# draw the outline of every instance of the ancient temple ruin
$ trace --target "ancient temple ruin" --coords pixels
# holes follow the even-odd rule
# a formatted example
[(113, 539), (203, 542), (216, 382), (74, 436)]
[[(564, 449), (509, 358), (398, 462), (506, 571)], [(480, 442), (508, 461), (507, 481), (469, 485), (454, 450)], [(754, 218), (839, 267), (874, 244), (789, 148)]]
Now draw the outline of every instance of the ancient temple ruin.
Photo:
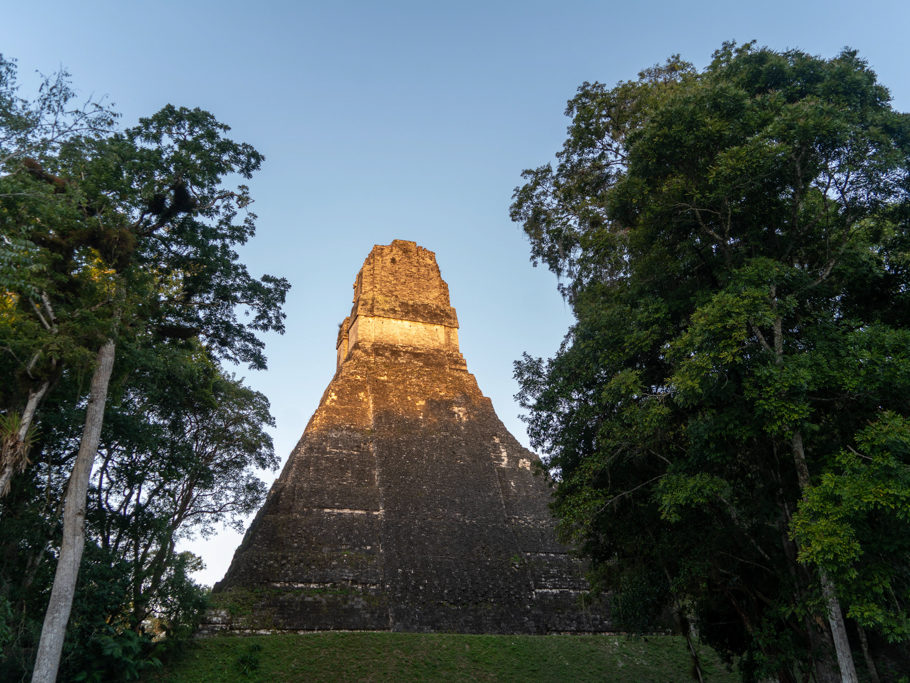
[(432, 252), (407, 241), (396, 240), (391, 245), (374, 247), (356, 278), (352, 311), (340, 327), (337, 343), (337, 370), (284, 469), (243, 540), (224, 579), (213, 589), (222, 627), (244, 630), (324, 630), (328, 629), (524, 633), (606, 630), (604, 609), (581, 609), (579, 598), (586, 588), (578, 562), (556, 540), (548, 506), (549, 490), (544, 478), (533, 473), (537, 458), (508, 433), (469, 371), (459, 350), (457, 317)]

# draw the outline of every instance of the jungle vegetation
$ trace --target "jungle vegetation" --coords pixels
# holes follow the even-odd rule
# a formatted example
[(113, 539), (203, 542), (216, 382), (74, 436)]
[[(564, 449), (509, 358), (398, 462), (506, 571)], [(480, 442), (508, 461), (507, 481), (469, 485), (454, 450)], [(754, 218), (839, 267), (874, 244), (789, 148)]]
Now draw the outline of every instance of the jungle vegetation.
[(594, 584), (613, 595), (616, 618), (630, 629), (647, 630), (665, 613), (674, 613), (683, 631), (737, 660), (744, 680), (855, 680), (858, 667), (873, 681), (907, 667), (910, 632), (910, 116), (893, 110), (888, 91), (856, 52), (846, 49), (834, 58), (728, 43), (700, 70), (676, 56), (620, 84), (583, 83), (567, 105), (568, 135), (554, 162), (524, 172), (510, 211), (529, 239), (532, 259), (553, 271), (576, 320), (550, 360), (526, 356), (515, 365), (533, 444), (546, 455), (562, 535), (591, 560)]
[(78, 101), (65, 71), (44, 79), (35, 97), (21, 96), (15, 61), (0, 57), (0, 462), (0, 679), (20, 680), (34, 670), (35, 681), (133, 679), (191, 633), (205, 604), (205, 590), (190, 578), (201, 559), (176, 549), (179, 540), (226, 523), (236, 525), (260, 504), (265, 489), (254, 470), (278, 465), (266, 427), (273, 423), (267, 400), (229, 372), (235, 363), (265, 369), (262, 332), (283, 330), (282, 305), (289, 285), (283, 278), (251, 275), (234, 250), (254, 235), (255, 219), (245, 181), (264, 161), (254, 147), (228, 138), (229, 128), (206, 111), (170, 105), (126, 128), (105, 101)]

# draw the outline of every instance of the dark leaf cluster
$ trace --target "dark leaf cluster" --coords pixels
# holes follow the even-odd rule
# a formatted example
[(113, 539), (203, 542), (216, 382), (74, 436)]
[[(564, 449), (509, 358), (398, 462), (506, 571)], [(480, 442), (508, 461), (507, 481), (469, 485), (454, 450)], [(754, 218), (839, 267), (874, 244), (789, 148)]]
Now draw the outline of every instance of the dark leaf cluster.
[(910, 415), (910, 270), (910, 116), (892, 110), (888, 93), (862, 59), (849, 49), (831, 59), (725, 43), (701, 72), (676, 57), (614, 87), (585, 82), (566, 108), (572, 122), (556, 163), (524, 172), (525, 184), (515, 190), (511, 213), (529, 237), (532, 259), (555, 271), (577, 320), (551, 360), (526, 357), (515, 364), (532, 442), (545, 453), (555, 483), (555, 507), (564, 535), (591, 558), (595, 585), (613, 593), (618, 621), (638, 629), (658, 624), (662, 610), (676, 614), (707, 642), (738, 659), (745, 679), (839, 678), (829, 621), (836, 603), (845, 615), (849, 642), (869, 669), (907, 666), (908, 621), (908, 471), (904, 422)]

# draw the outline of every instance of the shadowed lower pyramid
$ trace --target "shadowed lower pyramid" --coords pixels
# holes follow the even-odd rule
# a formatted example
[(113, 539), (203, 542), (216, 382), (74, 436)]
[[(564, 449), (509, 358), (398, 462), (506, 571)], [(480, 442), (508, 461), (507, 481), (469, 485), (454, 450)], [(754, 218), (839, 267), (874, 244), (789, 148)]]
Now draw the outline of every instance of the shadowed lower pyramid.
[(533, 472), (537, 457), (509, 435), (459, 353), (456, 315), (432, 252), (400, 239), (390, 245), (374, 247), (354, 282), (354, 307), (339, 329), (336, 372), (302, 437), (241, 544), (224, 579), (215, 586), (215, 622), (232, 629), (322, 630), (327, 629), (532, 633), (606, 630), (603, 607), (585, 612), (578, 604), (586, 587), (578, 564), (555, 539), (547, 483)]

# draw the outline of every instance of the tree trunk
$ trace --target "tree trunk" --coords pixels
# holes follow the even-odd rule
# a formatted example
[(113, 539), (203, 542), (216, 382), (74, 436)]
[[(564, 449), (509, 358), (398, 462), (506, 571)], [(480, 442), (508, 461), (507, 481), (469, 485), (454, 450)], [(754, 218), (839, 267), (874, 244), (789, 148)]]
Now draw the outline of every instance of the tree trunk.
[[(819, 567), (818, 572), (832, 638), (843, 683), (858, 683), (858, 679), (841, 608), (832, 582), (823, 568)], [(792, 447), (800, 489), (804, 494), (811, 484), (804, 449), (801, 432), (797, 429), (792, 438)]]
[[(27, 449), (26, 438), (38, 406), (50, 386), (50, 380), (45, 380), (38, 390), (30, 392), (27, 402), (20, 421), (20, 428), (17, 435), (18, 439), (10, 451), (0, 454), (0, 499), (8, 492), (11, 478), (18, 471), (24, 470), (26, 463)], [(53, 334), (57, 334), (58, 329), (56, 316), (47, 293), (42, 291), (41, 298), (44, 308), (44, 315), (37, 303), (32, 302), (37, 316), (45, 328)], [(26, 368), (26, 372), (30, 375), (42, 352), (38, 350), (32, 357)], [(56, 368), (56, 360), (51, 360), (51, 366)]]
[(689, 652), (692, 669), (692, 677), (700, 683), (704, 683), (704, 678), (699, 658), (692, 639), (692, 633), (687, 620), (680, 618), (680, 627), (683, 632)]
[[(692, 639), (694, 629), (691, 623), (685, 614), (681, 603), (674, 592), (673, 597), (674, 607), (673, 611), (675, 620), (678, 628), (685, 638), (692, 665), (692, 677), (700, 683), (704, 683), (704, 677), (699, 658)], [(669, 572), (664, 566), (663, 570), (669, 586), (672, 586), (672, 580)]]
[[(841, 676), (843, 683), (858, 683), (857, 676), (843, 618), (843, 614), (833, 584), (823, 569), (819, 568), (819, 577), (825, 602), (827, 615)], [(793, 433), (791, 445), (800, 491), (804, 496), (811, 484), (801, 431), (797, 429)], [(783, 332), (782, 318), (778, 314), (773, 321), (775, 363), (779, 367), (784, 365)], [(776, 286), (772, 285), (770, 291), (773, 307), (777, 310)], [(819, 672), (820, 679), (825, 674)], [(812, 633), (807, 634), (812, 640)]]
[(843, 683), (858, 683), (858, 679), (842, 612), (833, 583), (823, 569), (819, 567), (819, 575), (828, 615), (828, 619), (831, 630)]
[(71, 610), (84, 544), (84, 526), (87, 494), (91, 471), (99, 443), (109, 382), (114, 362), (115, 346), (113, 339), (109, 339), (100, 349), (97, 356), (97, 365), (93, 375), (82, 437), (66, 493), (63, 517), (63, 534), (58, 562), (50, 598), (43, 625), (32, 679), (32, 683), (53, 683), (56, 679), (67, 625)]
[(20, 471), (24, 468), (26, 460), (26, 439), (39, 403), (49, 388), (50, 382), (45, 380), (38, 390), (29, 393), (28, 400), (20, 421), (20, 427), (17, 433), (17, 442), (14, 447), (17, 451), (21, 449), (21, 453), (4, 453), (0, 470), (0, 498), (8, 492), (11, 479), (16, 470)]
[(857, 629), (859, 636), (860, 642), (868, 673), (870, 683), (880, 683), (880, 681), (874, 661), (869, 648), (868, 641), (864, 628), (857, 623)]
[(49, 388), (50, 380), (45, 380), (37, 391), (30, 392), (26, 407), (23, 412), (18, 436), (20, 441), (25, 441), (28, 432), (30, 428), (39, 403)]

